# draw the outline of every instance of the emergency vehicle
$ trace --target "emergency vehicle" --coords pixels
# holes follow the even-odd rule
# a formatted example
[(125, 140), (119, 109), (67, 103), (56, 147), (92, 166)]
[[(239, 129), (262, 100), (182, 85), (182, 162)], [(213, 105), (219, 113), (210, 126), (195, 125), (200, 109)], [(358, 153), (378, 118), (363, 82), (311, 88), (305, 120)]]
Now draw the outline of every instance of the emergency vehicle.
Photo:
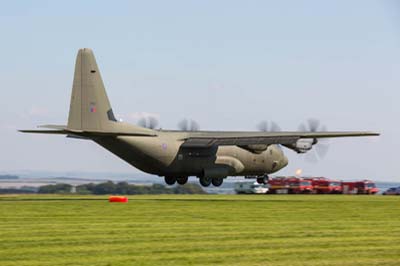
[(374, 182), (370, 180), (364, 180), (360, 181), (356, 181), (342, 182), (342, 186), (343, 194), (375, 194), (379, 192), (379, 191), (378, 187), (377, 189)]
[(341, 181), (336, 180), (332, 180), (324, 177), (314, 177), (310, 178), (305, 179), (311, 181), (313, 188), (313, 192), (317, 194), (341, 194), (342, 192), (342, 188)]
[(313, 189), (311, 180), (306, 180), (302, 178), (294, 177), (277, 177), (272, 179), (271, 178), (268, 182), (269, 188), (269, 193), (272, 194), (306, 194), (311, 193)]
[(235, 183), (235, 192), (238, 194), (265, 194), (267, 193), (269, 189), (267, 184), (260, 184), (257, 182), (239, 182)]

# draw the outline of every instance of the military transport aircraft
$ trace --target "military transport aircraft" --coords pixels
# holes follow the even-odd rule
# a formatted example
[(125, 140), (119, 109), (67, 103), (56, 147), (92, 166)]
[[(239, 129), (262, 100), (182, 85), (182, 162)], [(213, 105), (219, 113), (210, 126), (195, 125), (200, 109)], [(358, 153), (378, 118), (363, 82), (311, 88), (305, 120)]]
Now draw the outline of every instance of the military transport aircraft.
[(62, 134), (68, 137), (92, 140), (133, 166), (145, 172), (164, 177), (166, 184), (171, 185), (177, 183), (181, 185), (185, 184), (190, 176), (198, 177), (201, 185), (206, 187), (211, 185), (220, 186), (225, 178), (229, 176), (243, 176), (256, 178), (259, 183), (268, 181), (268, 175), (281, 169), (288, 164), (288, 160), (280, 146), (286, 147), (299, 153), (305, 153), (309, 151), (317, 144), (319, 139), (326, 138), (366, 136), (376, 136), (380, 134), (372, 132), (339, 132), (317, 131), (317, 127), (311, 125), (310, 130), (287, 132), (265, 130), (260, 132), (218, 131), (198, 131), (196, 126), (188, 127), (188, 121), (184, 122), (186, 130), (162, 130), (133, 125), (118, 121), (114, 116), (92, 49), (85, 48), (78, 51), (76, 62), (68, 121), (67, 125), (45, 125), (38, 130), (19, 130), (25, 133)]

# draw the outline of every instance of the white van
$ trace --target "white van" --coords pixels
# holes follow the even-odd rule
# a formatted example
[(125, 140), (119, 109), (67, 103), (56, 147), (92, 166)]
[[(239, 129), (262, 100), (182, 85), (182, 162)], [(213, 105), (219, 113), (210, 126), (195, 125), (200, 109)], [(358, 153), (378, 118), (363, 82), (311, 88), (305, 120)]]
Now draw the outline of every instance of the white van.
[(266, 184), (260, 184), (256, 182), (236, 182), (235, 185), (235, 192), (238, 194), (266, 194), (268, 191), (268, 185)]

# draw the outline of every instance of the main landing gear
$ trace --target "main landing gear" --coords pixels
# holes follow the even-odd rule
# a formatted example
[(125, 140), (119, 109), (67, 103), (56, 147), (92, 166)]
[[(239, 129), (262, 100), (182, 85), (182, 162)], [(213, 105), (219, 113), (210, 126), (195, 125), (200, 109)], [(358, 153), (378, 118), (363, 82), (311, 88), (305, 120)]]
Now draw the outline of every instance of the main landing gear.
[(208, 177), (200, 177), (199, 181), (200, 183), (203, 187), (207, 187), (210, 186), (211, 182), (212, 184), (212, 179)]
[(179, 177), (165, 176), (164, 180), (167, 185), (175, 185), (173, 184), (178, 183), (179, 185), (183, 185), (187, 183), (188, 179), (188, 177)]
[(174, 185), (176, 182), (177, 181), (175, 177), (167, 176), (166, 175), (164, 179), (166, 184), (169, 185)]
[(188, 179), (188, 177), (179, 177), (178, 179), (177, 177), (177, 182), (179, 185), (183, 185), (187, 183)]
[[(218, 187), (222, 185), (223, 183), (224, 178), (218, 178), (204, 177), (200, 177), (199, 180), (200, 184), (204, 187), (208, 187), (212, 184), (213, 186)], [(181, 177), (165, 176), (164, 179), (166, 184), (171, 186), (178, 182), (179, 185), (183, 185), (187, 183), (188, 181), (188, 177)]]
[(223, 183), (223, 178), (216, 178), (204, 177), (200, 177), (199, 180), (200, 184), (204, 187), (207, 187), (211, 185), (218, 187), (222, 185)]
[(213, 178), (212, 181), (213, 186), (219, 187), (220, 186), (223, 184), (223, 178)]

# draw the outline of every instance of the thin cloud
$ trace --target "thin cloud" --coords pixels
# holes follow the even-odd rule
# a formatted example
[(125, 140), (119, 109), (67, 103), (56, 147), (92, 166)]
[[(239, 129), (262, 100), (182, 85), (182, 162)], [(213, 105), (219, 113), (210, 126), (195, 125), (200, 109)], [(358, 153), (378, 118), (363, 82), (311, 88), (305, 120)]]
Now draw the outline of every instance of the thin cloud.
[(118, 117), (125, 121), (129, 121), (136, 122), (143, 118), (154, 118), (158, 120), (160, 119), (160, 115), (159, 113), (143, 112), (135, 112), (124, 115), (121, 115)]
[(50, 113), (48, 109), (43, 107), (33, 106), (27, 111), (26, 115), (29, 117), (45, 117), (49, 116)]

